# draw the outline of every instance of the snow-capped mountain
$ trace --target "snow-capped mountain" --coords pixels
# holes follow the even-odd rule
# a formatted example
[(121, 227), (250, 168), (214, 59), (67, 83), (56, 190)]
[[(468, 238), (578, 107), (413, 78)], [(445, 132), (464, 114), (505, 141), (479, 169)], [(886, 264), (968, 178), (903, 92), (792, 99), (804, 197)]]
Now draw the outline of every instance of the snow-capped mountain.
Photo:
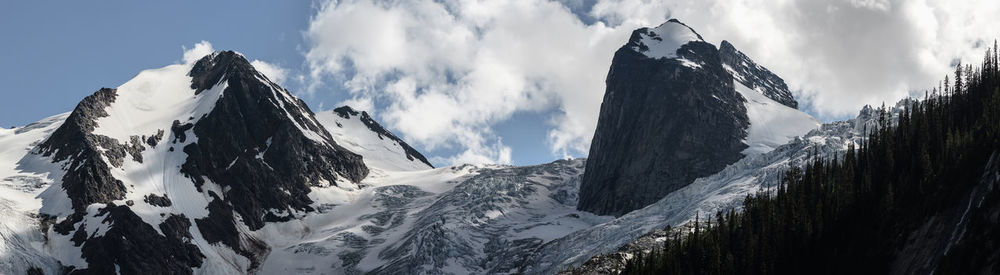
[[(72, 272), (139, 273), (149, 272), (190, 273), (197, 271), (212, 273), (238, 273), (255, 271), (270, 249), (256, 233), (267, 223), (288, 221), (316, 210), (316, 202), (309, 197), (313, 189), (354, 188), (369, 173), (360, 156), (340, 147), (302, 102), (255, 70), (240, 54), (228, 51), (214, 53), (192, 64), (180, 64), (144, 71), (116, 89), (102, 89), (82, 101), (72, 113), (9, 132), (1, 147), (19, 149), (4, 153), (6, 166), (10, 166), (0, 178), (19, 193), (31, 206), (23, 214), (38, 219), (44, 242), (33, 244), (27, 252), (47, 255)], [(23, 265), (53, 270), (52, 265)], [(21, 239), (38, 240), (26, 232)]]
[(642, 28), (634, 31), (629, 41), (616, 52), (607, 79), (607, 88), (601, 108), (598, 124), (590, 150), (587, 170), (581, 186), (579, 209), (595, 213), (619, 216), (653, 203), (699, 178), (718, 173), (728, 165), (748, 156), (767, 152), (820, 126), (820, 122), (795, 108), (797, 104), (781, 79), (727, 43), (721, 50), (703, 40), (700, 34), (675, 18), (654, 28)]

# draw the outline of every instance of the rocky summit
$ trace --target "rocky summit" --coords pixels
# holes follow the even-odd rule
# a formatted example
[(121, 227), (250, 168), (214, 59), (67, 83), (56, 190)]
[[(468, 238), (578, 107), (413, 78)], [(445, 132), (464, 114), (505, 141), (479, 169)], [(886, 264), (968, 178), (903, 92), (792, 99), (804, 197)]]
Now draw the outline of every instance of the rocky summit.
[(644, 28), (634, 31), (628, 43), (616, 52), (606, 81), (607, 87), (601, 107), (598, 125), (591, 145), (587, 167), (581, 186), (579, 209), (597, 214), (618, 216), (653, 203), (669, 193), (691, 183), (694, 179), (713, 174), (742, 157), (741, 151), (747, 147), (743, 142), (749, 122), (743, 98), (733, 89), (733, 77), (722, 65), (719, 52), (713, 45), (698, 39), (679, 45), (673, 57), (647, 56), (650, 41), (659, 42), (657, 38), (676, 35), (665, 31), (696, 33), (675, 19), (656, 28)]
[(796, 109), (797, 104), (783, 80), (750, 59), (725, 41), (720, 49), (704, 41), (698, 33), (678, 20), (673, 19), (655, 28), (642, 28), (634, 31), (628, 43), (616, 52), (606, 80), (606, 89), (597, 128), (591, 145), (587, 169), (581, 186), (579, 209), (602, 215), (620, 216), (658, 201), (666, 195), (691, 183), (698, 178), (714, 174), (748, 154), (765, 152), (819, 126), (819, 122)]

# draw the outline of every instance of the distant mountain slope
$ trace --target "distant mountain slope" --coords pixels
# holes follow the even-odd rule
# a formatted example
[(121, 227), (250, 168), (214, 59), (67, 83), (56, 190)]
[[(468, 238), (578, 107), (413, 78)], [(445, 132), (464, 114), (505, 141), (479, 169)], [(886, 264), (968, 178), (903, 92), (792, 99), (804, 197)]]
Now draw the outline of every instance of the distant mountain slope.
[(428, 169), (434, 168), (425, 157), (415, 149), (377, 123), (367, 112), (355, 110), (349, 106), (342, 106), (330, 111), (317, 113), (316, 118), (331, 134), (334, 140), (349, 150), (365, 157), (365, 163), (370, 167), (376, 167), (384, 170), (401, 171)]

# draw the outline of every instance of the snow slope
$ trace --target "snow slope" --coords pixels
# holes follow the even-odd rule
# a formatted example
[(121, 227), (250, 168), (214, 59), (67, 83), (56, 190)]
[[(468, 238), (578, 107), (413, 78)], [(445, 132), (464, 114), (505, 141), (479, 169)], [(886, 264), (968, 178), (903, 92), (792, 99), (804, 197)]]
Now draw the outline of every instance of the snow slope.
[(822, 123), (806, 113), (779, 103), (765, 96), (762, 92), (749, 88), (738, 82), (734, 81), (734, 87), (746, 100), (747, 113), (750, 123), (745, 142), (749, 147), (742, 152), (746, 155), (757, 154), (769, 152), (775, 148), (820, 127)]
[(132, 79), (118, 87), (116, 100), (106, 110), (109, 116), (98, 119), (94, 134), (103, 135), (123, 141), (134, 135), (152, 135), (162, 130), (169, 131), (172, 122), (176, 120), (183, 122), (197, 119), (211, 111), (218, 97), (222, 96), (221, 89), (214, 89), (210, 92), (195, 95), (195, 90), (191, 88), (191, 77), (187, 75), (193, 64), (177, 64), (158, 69), (154, 69), (142, 71)]
[(408, 171), (429, 169), (434, 168), (409, 154), (407, 148), (414, 150), (394, 136), (388, 136), (375, 131), (363, 122), (364, 118), (371, 119), (365, 112), (363, 117), (360, 112), (355, 111), (346, 106), (337, 109), (344, 111), (341, 113), (331, 110), (316, 113), (315, 117), (331, 135), (336, 142), (350, 151), (364, 156), (365, 164), (370, 168), (382, 171)]

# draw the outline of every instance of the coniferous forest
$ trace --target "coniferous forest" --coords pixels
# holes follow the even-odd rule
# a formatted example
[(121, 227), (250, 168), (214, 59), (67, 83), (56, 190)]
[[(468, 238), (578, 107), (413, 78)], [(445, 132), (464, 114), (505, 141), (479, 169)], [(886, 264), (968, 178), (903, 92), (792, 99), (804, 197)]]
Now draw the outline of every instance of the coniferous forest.
[(662, 248), (628, 263), (624, 274), (884, 274), (889, 273), (1000, 274), (1000, 228), (997, 224), (1000, 213), (1000, 190), (996, 190), (1000, 143), (1000, 62), (995, 43), (978, 66), (958, 65), (954, 74), (926, 93), (923, 99), (910, 101), (894, 122), (883, 106), (877, 127), (867, 129), (867, 140), (838, 157), (827, 159), (814, 157), (803, 167), (790, 167), (775, 190), (748, 196), (743, 203), (743, 211), (717, 212), (714, 217), (698, 217), (693, 230), (668, 239)]

